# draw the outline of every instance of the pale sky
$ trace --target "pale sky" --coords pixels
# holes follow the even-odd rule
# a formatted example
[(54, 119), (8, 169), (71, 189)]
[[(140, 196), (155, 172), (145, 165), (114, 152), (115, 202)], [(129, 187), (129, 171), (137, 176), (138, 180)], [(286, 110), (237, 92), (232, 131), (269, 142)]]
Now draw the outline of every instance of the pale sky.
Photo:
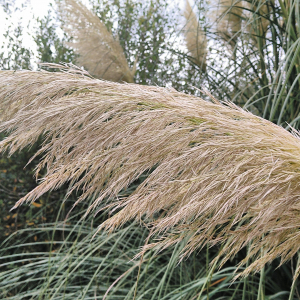
[[(3, 36), (9, 26), (16, 27), (19, 23), (24, 27), (23, 34), (23, 43), (25, 47), (30, 47), (34, 52), (34, 43), (30, 34), (31, 33), (35, 32), (34, 28), (37, 24), (34, 21), (34, 17), (43, 17), (47, 12), (49, 8), (49, 3), (55, 1), (49, 0), (16, 0), (14, 7), (19, 9), (13, 12), (11, 16), (7, 16), (0, 6), (0, 46), (5, 39)], [(22, 8), (22, 4), (27, 4), (27, 8)]]
[[(46, 15), (49, 8), (50, 3), (54, 4), (56, 2), (53, 0), (15, 0), (15, 7), (21, 9), (14, 12), (9, 20), (5, 20), (6, 15), (1, 6), (0, 9), (0, 44), (2, 44), (3, 39), (3, 35), (8, 25), (12, 23), (17, 26), (20, 22), (24, 27), (24, 39), (23, 37), (24, 46), (28, 47), (33, 47), (33, 42), (30, 36), (30, 32), (34, 32), (34, 27), (36, 24), (34, 21), (34, 17), (39, 17), (41, 18)], [(22, 4), (27, 4), (27, 7), (24, 9), (22, 9)], [(82, 0), (83, 3), (87, 4), (87, 0)], [(30, 26), (27, 30), (26, 26), (30, 23)]]

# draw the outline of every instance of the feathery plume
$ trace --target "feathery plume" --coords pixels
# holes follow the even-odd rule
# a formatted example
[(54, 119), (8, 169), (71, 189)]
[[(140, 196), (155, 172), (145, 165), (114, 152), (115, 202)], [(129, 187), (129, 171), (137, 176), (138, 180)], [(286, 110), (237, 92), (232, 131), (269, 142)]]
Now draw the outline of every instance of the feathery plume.
[[(151, 222), (153, 232), (163, 238), (149, 247), (167, 247), (184, 239), (186, 243), (183, 256), (189, 254), (207, 243), (226, 245), (222, 250), (224, 261), (235, 254), (247, 244), (250, 248), (244, 262), (252, 257), (257, 259), (246, 268), (243, 274), (258, 270), (277, 257), (281, 257), (282, 262), (288, 260), (299, 250), (300, 204), (300, 142), (299, 137), (268, 121), (253, 115), (231, 104), (210, 103), (196, 97), (164, 88), (107, 82), (75, 74), (25, 71), (0, 71), (0, 91), (1, 131), (7, 131), (10, 135), (0, 143), (0, 151), (8, 150), (10, 154), (33, 143), (42, 135), (45, 140), (38, 154), (45, 153), (36, 170), (46, 167), (47, 172), (40, 185), (17, 202), (15, 206), (34, 201), (47, 191), (58, 188), (65, 183), (69, 183), (70, 191), (81, 189), (81, 194), (77, 202), (90, 198), (95, 200), (86, 213), (105, 208), (115, 213), (98, 228), (113, 229), (134, 218)], [(126, 189), (144, 173), (149, 175), (131, 194), (126, 195)]]
[(207, 43), (206, 36), (201, 27), (194, 12), (188, 0), (186, 0), (186, 4), (184, 13), (187, 23), (187, 28), (185, 32), (185, 38), (187, 47), (191, 55), (194, 59), (196, 64), (204, 71), (206, 70)]
[(76, 0), (63, 0), (63, 2), (59, 4), (59, 12), (64, 22), (64, 29), (68, 34), (74, 38), (73, 42), (67, 43), (79, 53), (78, 64), (83, 66), (95, 77), (117, 82), (123, 81), (128, 82), (134, 82), (135, 66), (131, 71), (129, 67), (122, 48), (118, 40), (116, 40), (97, 16), (86, 8), (82, 3)]
[(211, 10), (210, 9), (208, 17), (211, 19), (211, 22), (216, 24), (216, 33), (225, 40), (228, 41), (234, 47), (233, 41), (236, 34), (240, 32), (241, 28), (242, 18), (241, 18), (243, 10), (243, 4), (241, 1), (233, 0), (212, 0), (212, 6), (216, 8)]
[(251, 27), (251, 29), (249, 30), (252, 34), (254, 42), (257, 43), (257, 36), (262, 37), (264, 40), (265, 38), (268, 27), (270, 23), (269, 19), (270, 17), (270, 9), (271, 5), (275, 6), (274, 0), (258, 0), (250, 3), (246, 1), (244, 6), (249, 10), (245, 12), (245, 19), (247, 20), (248, 26), (246, 27)]
[(216, 33), (225, 40), (233, 47), (235, 46), (234, 40), (236, 36), (242, 29), (242, 22), (245, 22), (246, 31), (251, 34), (255, 45), (257, 42), (257, 36), (260, 37), (265, 38), (267, 29), (270, 23), (269, 18), (270, 5), (274, 5), (274, 0), (259, 0), (255, 1), (233, 0), (211, 0), (211, 4), (214, 9), (209, 10), (209, 14), (208, 16), (213, 24), (216, 24)]

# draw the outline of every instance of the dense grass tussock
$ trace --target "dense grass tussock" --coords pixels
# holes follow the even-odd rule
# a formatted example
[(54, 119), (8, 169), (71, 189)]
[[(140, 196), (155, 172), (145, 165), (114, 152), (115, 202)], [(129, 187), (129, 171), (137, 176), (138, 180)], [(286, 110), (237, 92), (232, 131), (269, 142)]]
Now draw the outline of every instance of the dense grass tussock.
[[(221, 254), (225, 256), (223, 262), (248, 245), (248, 256), (241, 264), (245, 263), (251, 257), (257, 259), (246, 268), (243, 274), (258, 270), (278, 256), (284, 261), (290, 259), (299, 249), (299, 219), (300, 142), (297, 135), (237, 107), (230, 103), (222, 104), (216, 100), (212, 103), (171, 89), (131, 84), (121, 84), (97, 80), (75, 71), (58, 73), (23, 71), (0, 71), (1, 130), (10, 133), (0, 144), (1, 151), (8, 150), (13, 153), (35, 142), (40, 136), (44, 136), (43, 146), (37, 154), (44, 153), (36, 172), (45, 169), (46, 174), (37, 187), (17, 202), (15, 206), (34, 201), (46, 192), (59, 187), (65, 183), (69, 183), (69, 192), (80, 190), (79, 202), (89, 198), (93, 200), (86, 214), (106, 209), (113, 213), (110, 218), (100, 225), (99, 229), (113, 229), (124, 224), (131, 219), (144, 220), (151, 227), (151, 234), (162, 238), (155, 244), (145, 245), (144, 250), (155, 247), (164, 248), (184, 240), (186, 245), (182, 252), (183, 257), (207, 244), (212, 245), (221, 244)], [(126, 193), (127, 188), (144, 174), (148, 176), (131, 194)]]

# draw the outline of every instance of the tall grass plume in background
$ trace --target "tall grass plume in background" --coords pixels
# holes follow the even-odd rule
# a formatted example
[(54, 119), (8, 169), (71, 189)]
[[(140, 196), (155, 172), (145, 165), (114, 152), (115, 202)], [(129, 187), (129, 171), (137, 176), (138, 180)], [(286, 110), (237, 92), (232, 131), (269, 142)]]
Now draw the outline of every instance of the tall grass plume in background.
[(130, 69), (119, 41), (114, 38), (101, 20), (81, 3), (74, 0), (64, 0), (64, 2), (59, 4), (59, 10), (61, 17), (65, 23), (64, 29), (69, 35), (73, 37), (73, 41), (67, 44), (77, 51), (79, 55), (78, 59), (78, 63), (88, 69), (92, 75), (101, 78), (112, 81), (117, 81), (134, 82), (135, 65)]
[(185, 37), (186, 41), (186, 45), (191, 55), (195, 60), (196, 64), (200, 66), (200, 67), (204, 72), (206, 69), (207, 41), (206, 36), (197, 20), (197, 18), (188, 0), (186, 0), (186, 5), (184, 15), (187, 21)]

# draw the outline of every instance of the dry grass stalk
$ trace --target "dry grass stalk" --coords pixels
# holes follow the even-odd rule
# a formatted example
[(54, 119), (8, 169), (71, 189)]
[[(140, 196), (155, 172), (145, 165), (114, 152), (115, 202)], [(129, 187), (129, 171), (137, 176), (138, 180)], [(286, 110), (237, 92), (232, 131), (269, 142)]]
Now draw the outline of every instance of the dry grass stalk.
[[(188, 241), (183, 254), (187, 255), (206, 244), (228, 244), (223, 249), (225, 260), (237, 253), (243, 247), (250, 245), (249, 255), (243, 263), (251, 257), (257, 258), (246, 270), (244, 274), (257, 270), (280, 255), (283, 262), (289, 259), (299, 250), (300, 200), (300, 142), (298, 137), (271, 123), (232, 105), (226, 106), (219, 103), (210, 103), (196, 97), (164, 88), (120, 84), (92, 79), (82, 75), (58, 73), (19, 71), (0, 71), (1, 124), (0, 131), (7, 130), (10, 134), (0, 145), (1, 151), (8, 150), (13, 153), (35, 142), (41, 134), (46, 138), (39, 153), (45, 153), (36, 171), (46, 166), (47, 173), (38, 187), (17, 202), (15, 206), (34, 201), (49, 190), (55, 189), (68, 182), (72, 190), (80, 189), (82, 193), (77, 202), (91, 197), (95, 199), (87, 213), (103, 208), (119, 211), (98, 228), (113, 229), (134, 218), (152, 222), (153, 232), (164, 238), (148, 247), (167, 247), (184, 239)], [(132, 194), (120, 196), (120, 192), (124, 190), (145, 172), (149, 172), (149, 176)]]
[(184, 15), (187, 21), (187, 27), (185, 33), (185, 38), (187, 47), (196, 64), (204, 71), (206, 70), (207, 43), (206, 35), (202, 29), (192, 8), (188, 0), (186, 0), (186, 4), (185, 8)]
[(97, 16), (86, 8), (81, 2), (74, 0), (63, 0), (59, 7), (60, 14), (65, 23), (64, 29), (68, 34), (74, 38), (74, 41), (68, 44), (75, 49), (78, 54), (79, 54), (78, 63), (83, 66), (95, 77), (117, 82), (123, 81), (128, 82), (134, 82), (135, 67), (131, 70), (129, 67), (122, 48), (118, 40), (116, 40)]

